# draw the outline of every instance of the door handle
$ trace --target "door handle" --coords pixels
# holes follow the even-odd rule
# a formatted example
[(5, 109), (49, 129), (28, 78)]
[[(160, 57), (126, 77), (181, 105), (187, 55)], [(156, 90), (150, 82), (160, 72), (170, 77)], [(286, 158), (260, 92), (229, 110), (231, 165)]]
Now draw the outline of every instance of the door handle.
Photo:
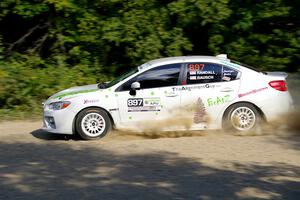
[(231, 88), (230, 88), (226, 87), (228, 88), (223, 88), (219, 91), (224, 92), (230, 92), (235, 91)]

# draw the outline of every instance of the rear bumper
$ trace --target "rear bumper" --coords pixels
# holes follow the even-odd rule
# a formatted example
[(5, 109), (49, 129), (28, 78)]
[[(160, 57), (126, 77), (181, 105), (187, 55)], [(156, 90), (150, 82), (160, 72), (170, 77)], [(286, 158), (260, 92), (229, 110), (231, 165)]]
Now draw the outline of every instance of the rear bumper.
[(286, 92), (282, 93), (282, 91), (280, 95), (278, 95), (270, 101), (266, 102), (266, 105), (260, 107), (263, 112), (265, 116), (267, 121), (281, 120), (284, 115), (289, 113), (289, 112), (293, 111), (294, 107), (293, 101), (291, 96), (289, 92)]

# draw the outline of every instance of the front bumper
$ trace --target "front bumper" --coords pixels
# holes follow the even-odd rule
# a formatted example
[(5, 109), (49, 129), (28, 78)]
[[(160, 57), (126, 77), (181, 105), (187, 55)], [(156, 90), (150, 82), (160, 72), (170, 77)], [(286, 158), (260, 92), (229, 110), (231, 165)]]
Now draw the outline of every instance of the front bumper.
[(43, 127), (42, 129), (48, 132), (60, 134), (73, 134), (73, 121), (76, 115), (75, 113), (68, 109), (58, 110), (53, 111), (53, 110), (44, 109), (43, 118)]

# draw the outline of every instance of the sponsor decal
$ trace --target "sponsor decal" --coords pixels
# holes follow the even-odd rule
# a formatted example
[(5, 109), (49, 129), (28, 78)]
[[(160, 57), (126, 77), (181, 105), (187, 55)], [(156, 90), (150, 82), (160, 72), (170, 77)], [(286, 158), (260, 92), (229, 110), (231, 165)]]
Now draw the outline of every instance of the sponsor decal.
[(99, 102), (99, 100), (98, 99), (94, 99), (92, 100), (86, 99), (85, 101), (84, 99), (84, 104), (95, 103)]
[(222, 97), (219, 97), (219, 96), (213, 99), (214, 98), (208, 98), (207, 100), (208, 106), (215, 106), (223, 104), (229, 102), (230, 95), (226, 95)]
[(229, 81), (231, 80), (231, 78), (226, 76), (224, 76), (223, 75), (222, 80)]
[(207, 114), (205, 106), (201, 98), (198, 98), (196, 105), (196, 109), (194, 114), (194, 118), (193, 120), (195, 124), (197, 124), (203, 122), (207, 122)]
[(246, 93), (238, 94), (239, 99), (240, 98), (248, 95), (257, 93), (262, 91), (268, 89), (268, 87), (263, 87), (265, 88), (255, 89)]
[(240, 65), (233, 63), (225, 61), (221, 61), (222, 64), (226, 65), (231, 67), (240, 69), (242, 67)]
[(195, 89), (205, 89), (212, 88), (212, 89), (217, 87), (221, 87), (221, 85), (211, 84), (205, 84), (203, 85), (193, 85), (189, 86), (175, 87), (172, 88), (173, 91), (191, 91)]
[(129, 98), (127, 101), (128, 112), (139, 112), (156, 111), (160, 111), (161, 107), (161, 103), (160, 98)]
[[(231, 75), (238, 73), (236, 71), (229, 69), (224, 69), (223, 71), (223, 75), (226, 76), (233, 76)], [(224, 68), (225, 68), (225, 67), (224, 66)]]
[(57, 98), (60, 99), (66, 96), (70, 96), (84, 93), (94, 92), (100, 89), (89, 89), (91, 90), (87, 90), (77, 91), (64, 93), (53, 97), (52, 99), (53, 99)]

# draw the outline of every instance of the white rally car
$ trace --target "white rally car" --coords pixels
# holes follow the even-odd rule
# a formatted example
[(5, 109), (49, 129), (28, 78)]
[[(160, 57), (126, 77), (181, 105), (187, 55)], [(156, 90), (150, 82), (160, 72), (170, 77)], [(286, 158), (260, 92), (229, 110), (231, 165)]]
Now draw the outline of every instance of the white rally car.
[[(180, 112), (190, 116), (191, 123), (189, 126), (176, 126), (176, 121), (172, 122), (176, 130), (187, 129), (191, 130), (218, 129), (224, 128), (239, 131), (247, 131), (255, 129), (261, 121), (270, 121), (289, 111), (292, 107), (292, 100), (286, 85), (287, 73), (277, 72), (259, 72), (244, 65), (227, 59), (226, 54), (215, 56), (188, 56), (164, 58), (151, 61), (144, 64), (111, 82), (70, 88), (57, 93), (50, 97), (44, 104), (44, 129), (49, 132), (64, 134), (73, 134), (77, 133), (84, 139), (97, 139), (103, 137), (113, 128), (120, 129), (124, 128), (136, 130), (141, 128), (140, 124), (155, 124), (163, 120), (176, 118)], [(186, 108), (187, 112), (182, 112)]]

